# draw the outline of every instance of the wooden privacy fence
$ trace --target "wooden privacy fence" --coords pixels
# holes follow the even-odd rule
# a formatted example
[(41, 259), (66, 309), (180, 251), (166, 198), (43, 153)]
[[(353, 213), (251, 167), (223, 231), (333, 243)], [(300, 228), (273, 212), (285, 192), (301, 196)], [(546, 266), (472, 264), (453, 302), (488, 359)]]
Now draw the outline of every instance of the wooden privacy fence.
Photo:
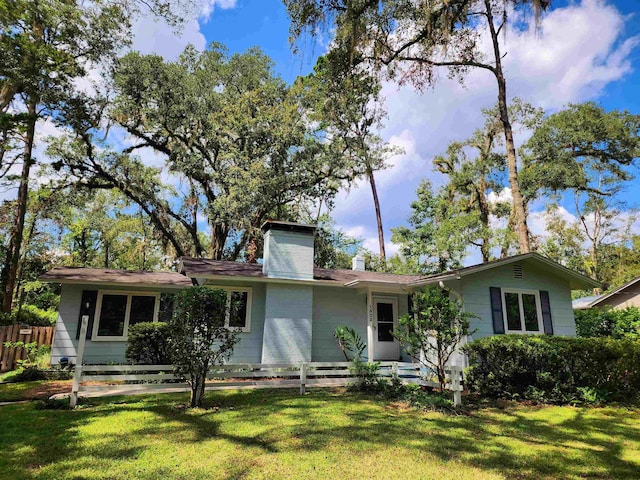
[[(183, 378), (174, 374), (172, 365), (82, 365), (85, 346), (88, 317), (84, 316), (82, 320), (70, 404), (72, 408), (76, 405), (79, 396), (103, 396), (142, 393), (161, 393), (188, 391), (190, 388)], [(290, 388), (299, 386), (301, 394), (304, 394), (307, 386), (343, 386), (357, 379), (350, 369), (352, 362), (309, 362), (303, 363), (260, 364), (239, 364), (215, 366), (210, 369), (205, 386), (206, 390), (257, 388)], [(379, 376), (386, 377), (397, 376), (403, 383), (414, 383), (426, 386), (439, 387), (437, 383), (424, 379), (425, 374), (417, 364), (401, 362), (381, 362)], [(462, 379), (462, 368), (452, 366), (447, 372), (448, 381), (447, 388), (453, 391), (455, 405), (461, 405)]]
[(25, 344), (35, 342), (38, 346), (45, 345), (52, 345), (54, 332), (54, 327), (27, 327), (19, 325), (11, 325), (7, 326), (0, 326), (0, 372), (3, 372), (15, 369), (17, 361), (26, 359), (26, 352), (24, 348), (8, 348), (3, 345), (7, 342), (24, 342)]

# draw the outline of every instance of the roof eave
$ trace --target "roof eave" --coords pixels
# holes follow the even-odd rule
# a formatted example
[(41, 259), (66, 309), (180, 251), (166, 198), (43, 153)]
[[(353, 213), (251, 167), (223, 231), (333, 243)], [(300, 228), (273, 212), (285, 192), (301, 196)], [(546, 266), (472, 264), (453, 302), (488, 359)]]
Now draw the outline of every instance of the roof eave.
[(45, 278), (41, 276), (39, 280), (46, 283), (54, 283), (76, 285), (99, 285), (111, 287), (121, 287), (144, 288), (151, 288), (174, 289), (178, 290), (191, 286), (191, 284), (171, 284), (149, 283), (138, 283), (140, 282), (132, 283), (123, 282), (103, 281), (99, 281), (87, 279), (86, 280)]
[(629, 282), (614, 290), (613, 291), (603, 295), (600, 298), (596, 299), (589, 304), (588, 308), (594, 307), (606, 300), (618, 294), (627, 288), (634, 285), (640, 281), (640, 277), (637, 277)]
[(302, 280), (256, 276), (232, 275), (191, 274), (187, 273), (186, 275), (197, 280), (230, 281), (255, 282), (262, 283), (279, 283), (305, 285), (314, 285), (333, 286), (340, 287), (345, 286), (341, 283), (336, 281), (322, 280)]

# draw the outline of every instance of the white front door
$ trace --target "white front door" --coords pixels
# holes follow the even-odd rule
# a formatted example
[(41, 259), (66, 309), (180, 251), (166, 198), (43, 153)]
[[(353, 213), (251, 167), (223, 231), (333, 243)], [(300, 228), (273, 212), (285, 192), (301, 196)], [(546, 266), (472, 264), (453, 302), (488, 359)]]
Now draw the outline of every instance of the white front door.
[(374, 360), (392, 360), (397, 361), (399, 358), (399, 344), (392, 334), (398, 323), (398, 307), (396, 298), (378, 297), (373, 297), (373, 319), (375, 328), (374, 337)]

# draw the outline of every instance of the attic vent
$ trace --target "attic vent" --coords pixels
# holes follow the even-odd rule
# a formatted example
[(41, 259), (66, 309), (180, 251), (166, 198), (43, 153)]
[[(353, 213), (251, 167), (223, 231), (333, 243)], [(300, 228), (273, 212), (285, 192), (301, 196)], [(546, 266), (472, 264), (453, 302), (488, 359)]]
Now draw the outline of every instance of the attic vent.
[(516, 279), (522, 279), (523, 277), (523, 272), (522, 265), (516, 264), (514, 264), (513, 267), (513, 278)]

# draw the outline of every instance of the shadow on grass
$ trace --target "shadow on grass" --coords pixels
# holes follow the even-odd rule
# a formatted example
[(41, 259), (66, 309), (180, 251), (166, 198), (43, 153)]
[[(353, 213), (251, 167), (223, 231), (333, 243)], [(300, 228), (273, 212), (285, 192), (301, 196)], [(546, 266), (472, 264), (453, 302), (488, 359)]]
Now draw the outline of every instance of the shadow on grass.
[[(583, 477), (637, 479), (640, 466), (640, 444), (639, 411), (630, 411), (630, 419), (623, 410), (599, 409), (512, 407), (504, 409), (481, 409), (468, 416), (450, 416), (438, 413), (424, 414), (413, 410), (401, 411), (369, 397), (317, 389), (302, 398), (295, 391), (256, 390), (207, 394), (210, 401), (218, 410), (179, 410), (174, 405), (181, 396), (127, 397), (95, 400), (95, 405), (74, 411), (38, 411), (27, 405), (4, 407), (0, 424), (0, 470), (11, 478), (34, 478), (41, 468), (50, 469), (53, 477), (76, 477), (83, 468), (94, 468), (100, 461), (136, 459), (157, 442), (174, 443), (176, 450), (186, 445), (230, 445), (224, 461), (232, 467), (214, 472), (203, 470), (192, 478), (240, 478), (261, 467), (252, 460), (259, 455), (277, 459), (280, 454), (295, 453), (303, 463), (306, 454), (335, 450), (352, 457), (392, 447), (409, 456), (423, 454), (446, 462), (453, 461), (508, 477), (525, 479)], [(158, 458), (153, 466), (137, 474), (136, 478), (172, 477), (173, 467), (160, 465), (165, 459)], [(106, 472), (95, 471), (96, 478), (109, 476)]]

